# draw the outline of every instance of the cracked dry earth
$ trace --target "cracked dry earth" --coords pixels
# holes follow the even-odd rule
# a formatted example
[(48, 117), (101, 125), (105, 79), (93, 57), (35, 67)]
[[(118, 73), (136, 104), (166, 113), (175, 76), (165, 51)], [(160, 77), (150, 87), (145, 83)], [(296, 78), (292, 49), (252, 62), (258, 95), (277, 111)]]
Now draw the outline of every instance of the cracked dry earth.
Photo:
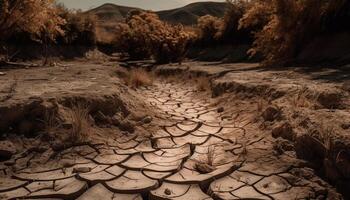
[(1, 177), (0, 186), (0, 199), (88, 199), (140, 200), (145, 199), (156, 200), (160, 199), (193, 200), (230, 199), (338, 199), (338, 194), (328, 184), (316, 176), (313, 171), (305, 166), (305, 162), (296, 159), (294, 153), (287, 153), (280, 155), (275, 154), (273, 148), (273, 140), (271, 136), (260, 131), (257, 126), (253, 124), (248, 116), (234, 111), (229, 115), (216, 107), (210, 98), (205, 98), (196, 91), (196, 87), (182, 84), (158, 82), (153, 86), (136, 91), (144, 96), (146, 100), (158, 113), (156, 120), (159, 125), (159, 131), (154, 132), (150, 138), (141, 138), (136, 135), (128, 135), (109, 142), (105, 144), (97, 144), (73, 147), (61, 153), (61, 163), (66, 163), (64, 167), (44, 166), (31, 167), (30, 162), (36, 157), (45, 156), (30, 153), (15, 157), (16, 166), (22, 166), (12, 173), (10, 168), (3, 167), (0, 172)]

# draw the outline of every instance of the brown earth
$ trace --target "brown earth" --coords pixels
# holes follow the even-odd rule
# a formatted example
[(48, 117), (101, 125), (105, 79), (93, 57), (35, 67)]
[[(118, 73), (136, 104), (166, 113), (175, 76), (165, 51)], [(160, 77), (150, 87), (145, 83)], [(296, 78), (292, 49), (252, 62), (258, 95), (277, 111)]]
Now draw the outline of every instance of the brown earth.
[[(229, 64), (188, 62), (181, 66), (175, 65), (158, 66), (154, 68), (155, 79), (153, 85), (136, 89), (127, 88), (122, 80), (129, 75), (126, 70), (111, 62), (100, 64), (83, 61), (63, 62), (53, 67), (2, 70), (0, 78), (0, 129), (2, 137), (0, 144), (0, 199), (14, 199), (18, 198), (35, 199), (53, 198), (66, 199), (267, 199), (346, 199), (350, 176), (349, 135), (350, 128), (349, 67), (308, 71), (305, 67), (285, 70), (260, 68), (257, 64)], [(83, 141), (71, 141), (70, 133), (75, 124), (68, 113), (78, 105), (88, 105), (89, 125)], [(61, 126), (57, 127), (47, 127), (47, 113), (51, 113)], [(123, 63), (128, 67), (137, 63)]]

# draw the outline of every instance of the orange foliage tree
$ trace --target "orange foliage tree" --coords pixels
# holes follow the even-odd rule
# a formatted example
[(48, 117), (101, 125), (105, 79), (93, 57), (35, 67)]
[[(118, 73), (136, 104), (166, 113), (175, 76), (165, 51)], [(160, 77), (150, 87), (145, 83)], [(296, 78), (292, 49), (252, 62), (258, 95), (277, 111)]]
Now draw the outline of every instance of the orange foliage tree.
[(222, 27), (223, 21), (221, 18), (215, 17), (210, 15), (206, 15), (201, 17), (198, 19), (197, 25), (200, 30), (198, 38), (200, 39), (202, 43), (209, 44), (213, 43), (217, 40), (219, 36), (218, 35), (220, 28)]
[(297, 53), (298, 53), (307, 42), (321, 32), (323, 23), (322, 22), (335, 13), (343, 6), (346, 1), (344, 0), (325, 1), (315, 0), (254, 0), (240, 21), (240, 28), (255, 27), (260, 25), (262, 27), (255, 32), (255, 40), (250, 52), (253, 55), (259, 52), (265, 57), (265, 64), (280, 64), (292, 62)]
[(139, 59), (148, 58), (151, 56), (159, 63), (178, 62), (182, 59), (185, 53), (187, 44), (188, 44), (191, 38), (191, 34), (185, 30), (181, 25), (171, 25), (165, 22), (161, 21), (155, 13), (137, 10), (134, 10), (129, 13), (125, 23), (118, 24), (118, 28), (120, 33), (117, 41), (123, 51), (127, 52), (132, 59)]
[(28, 33), (33, 39), (37, 40), (41, 40), (43, 36), (49, 39), (54, 40), (57, 35), (64, 34), (63, 30), (61, 29), (61, 25), (65, 25), (65, 20), (59, 16), (53, 0), (0, 0), (0, 40), (5, 41), (10, 38), (13, 34), (20, 33)]

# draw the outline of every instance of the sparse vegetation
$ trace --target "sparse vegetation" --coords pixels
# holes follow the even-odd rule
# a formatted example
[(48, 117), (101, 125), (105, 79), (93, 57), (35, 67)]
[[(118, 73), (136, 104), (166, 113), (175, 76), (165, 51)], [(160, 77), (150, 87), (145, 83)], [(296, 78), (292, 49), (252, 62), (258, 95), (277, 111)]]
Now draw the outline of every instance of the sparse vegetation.
[(138, 88), (142, 86), (149, 86), (153, 84), (153, 78), (151, 74), (143, 69), (136, 68), (131, 70), (126, 78), (126, 81), (129, 86), (134, 88)]
[(89, 121), (89, 107), (85, 105), (81, 104), (77, 104), (79, 105), (74, 105), (69, 112), (69, 114), (71, 121), (72, 126), (71, 129), (69, 137), (69, 142), (75, 143), (85, 141), (89, 135), (91, 128)]
[(208, 147), (208, 151), (206, 155), (206, 160), (196, 160), (195, 163), (194, 167), (199, 173), (204, 174), (210, 173), (214, 171), (216, 169), (214, 165), (214, 162), (216, 154), (216, 146), (214, 145), (212, 145)]

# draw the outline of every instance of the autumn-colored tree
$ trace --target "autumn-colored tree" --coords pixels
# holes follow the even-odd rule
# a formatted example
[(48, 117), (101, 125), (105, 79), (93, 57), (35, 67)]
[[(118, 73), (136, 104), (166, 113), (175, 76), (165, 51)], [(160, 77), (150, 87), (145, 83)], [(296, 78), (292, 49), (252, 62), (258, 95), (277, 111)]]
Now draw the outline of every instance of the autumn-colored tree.
[(200, 17), (198, 20), (197, 25), (200, 30), (198, 38), (201, 40), (201, 43), (210, 44), (211, 44), (217, 41), (218, 37), (218, 34), (220, 29), (223, 25), (223, 20), (220, 18), (209, 15), (207, 15)]
[(61, 25), (65, 25), (65, 20), (58, 15), (57, 10), (54, 5), (54, 0), (0, 0), (0, 40), (4, 42), (10, 38), (13, 34), (22, 33), (28, 33), (33, 39), (38, 40), (42, 40), (43, 37), (46, 37), (51, 40), (54, 40), (57, 35), (64, 34), (63, 30), (61, 29)]
[(226, 12), (224, 16), (222, 25), (219, 30), (217, 38), (218, 36), (222, 40), (234, 42), (241, 42), (244, 40), (248, 40), (249, 36), (249, 32), (245, 31), (245, 29), (241, 29), (241, 30), (238, 29), (239, 25), (239, 21), (243, 15), (245, 11), (248, 4), (246, 1), (242, 0), (227, 0), (227, 4), (228, 4)]
[(346, 0), (330, 0), (326, 1), (314, 0), (254, 0), (249, 8), (240, 21), (240, 27), (243, 28), (262, 25), (261, 29), (255, 32), (255, 39), (253, 47), (250, 51), (252, 55), (259, 53), (263, 54), (266, 64), (281, 64), (291, 62), (304, 46), (311, 39), (321, 32), (324, 27), (324, 21), (334, 14), (338, 12), (346, 2)]
[(84, 13), (79, 10), (73, 10), (67, 9), (63, 4), (58, 4), (57, 7), (59, 15), (61, 18), (65, 19), (66, 23), (60, 28), (64, 31), (64, 35), (60, 35), (57, 39), (59, 44), (77, 45), (92, 46), (96, 45), (96, 28), (97, 20), (96, 16), (89, 14)]
[(161, 21), (155, 13), (137, 10), (134, 10), (129, 13), (125, 23), (118, 24), (118, 28), (120, 33), (117, 41), (120, 45), (123, 51), (127, 52), (132, 59), (138, 59), (149, 58), (151, 55), (158, 63), (177, 62), (183, 58), (188, 43), (191, 38), (191, 34), (185, 31), (181, 25), (171, 25), (165, 22)]

